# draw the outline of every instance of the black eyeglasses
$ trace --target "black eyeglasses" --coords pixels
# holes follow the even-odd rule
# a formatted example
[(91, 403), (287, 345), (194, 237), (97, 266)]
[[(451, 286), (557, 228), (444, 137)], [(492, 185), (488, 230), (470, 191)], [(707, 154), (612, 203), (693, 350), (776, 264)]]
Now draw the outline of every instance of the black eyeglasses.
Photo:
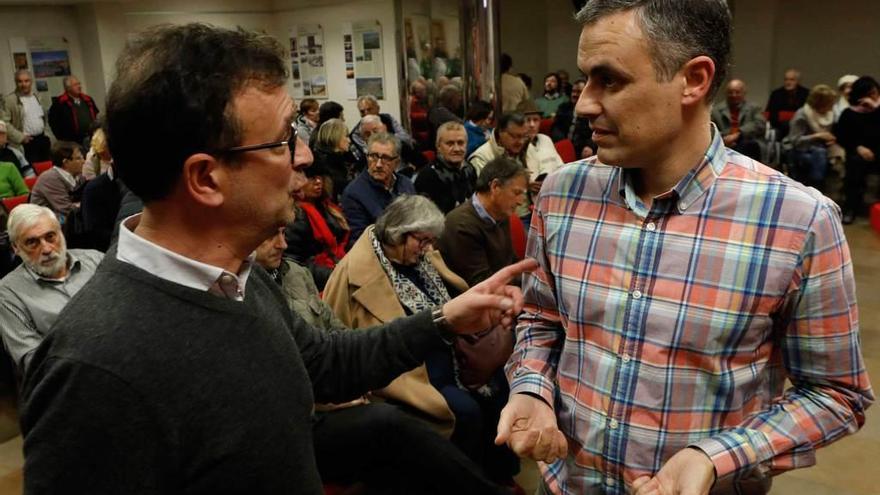
[(386, 163), (390, 163), (393, 162), (399, 158), (399, 156), (392, 156), (376, 153), (369, 153), (367, 156), (368, 160), (374, 162), (382, 161)]
[(286, 145), (289, 148), (291, 157), (291, 162), (293, 162), (295, 154), (298, 133), (297, 132), (296, 123), (291, 123), (291, 131), (287, 140), (277, 142), (240, 146), (229, 148), (223, 151), (227, 153), (234, 153), (254, 151), (279, 147)]

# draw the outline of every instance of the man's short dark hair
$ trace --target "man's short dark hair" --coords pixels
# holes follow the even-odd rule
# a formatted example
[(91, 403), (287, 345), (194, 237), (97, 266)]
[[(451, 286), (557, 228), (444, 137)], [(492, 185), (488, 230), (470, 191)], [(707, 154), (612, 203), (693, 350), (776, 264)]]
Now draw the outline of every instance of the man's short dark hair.
[(467, 120), (475, 122), (488, 118), (493, 113), (493, 108), (491, 104), (482, 100), (476, 100), (470, 104), (467, 113)]
[(63, 161), (71, 159), (75, 150), (79, 149), (82, 151), (79, 144), (69, 141), (56, 141), (52, 147), (51, 156), (53, 165), (59, 168), (63, 166)]
[(342, 105), (334, 101), (326, 101), (319, 106), (319, 125), (329, 120), (334, 119), (341, 118), (343, 114), (344, 109)]
[(728, 73), (731, 41), (731, 17), (726, 0), (590, 0), (575, 18), (583, 24), (589, 25), (608, 15), (634, 10), (648, 42), (652, 55), (654, 68), (659, 80), (669, 81), (685, 63), (695, 57), (705, 55), (714, 60), (716, 72), (706, 100), (711, 101), (717, 93)]
[(525, 117), (522, 113), (517, 112), (505, 113), (497, 120), (497, 124), (495, 128), (496, 139), (499, 132), (508, 130), (509, 127), (514, 125), (519, 126), (524, 126), (526, 122)]
[(166, 197), (180, 177), (185, 159), (198, 152), (221, 154), (224, 149), (238, 145), (242, 137), (241, 123), (232, 110), (233, 99), (243, 88), (253, 86), (268, 90), (282, 86), (288, 78), (281, 45), (269, 36), (240, 30), (229, 30), (201, 24), (188, 24), (180, 26), (158, 26), (147, 31), (136, 40), (130, 41), (116, 63), (117, 76), (108, 93), (105, 130), (115, 169), (128, 187), (146, 203)]
[(502, 52), (500, 60), (500, 68), (502, 73), (505, 73), (509, 71), (513, 64), (512, 59), (510, 55)]
[(557, 85), (557, 89), (562, 89), (560, 88), (561, 84), (561, 80), (557, 72), (549, 72), (544, 76), (544, 80), (543, 81), (545, 82), (547, 78), (552, 77), (556, 80)]
[(858, 105), (860, 100), (866, 97), (875, 89), (880, 90), (880, 85), (877, 80), (870, 76), (862, 76), (853, 83), (848, 99), (849, 105)]
[(517, 177), (521, 176), (528, 177), (529, 171), (519, 163), (506, 157), (499, 157), (487, 163), (480, 173), (476, 181), (475, 187), (475, 191), (480, 192), (488, 192), (493, 181), (498, 180), (503, 185)]

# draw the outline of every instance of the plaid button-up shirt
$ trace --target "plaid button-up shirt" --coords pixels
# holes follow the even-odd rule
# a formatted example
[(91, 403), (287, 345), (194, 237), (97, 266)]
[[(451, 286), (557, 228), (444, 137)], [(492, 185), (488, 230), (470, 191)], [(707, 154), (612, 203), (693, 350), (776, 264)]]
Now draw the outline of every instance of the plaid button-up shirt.
[[(780, 471), (814, 464), (815, 449), (859, 428), (873, 396), (860, 350), (856, 300), (850, 255), (835, 205), (822, 195), (724, 147), (715, 128), (712, 142), (703, 161), (666, 194), (656, 198), (648, 209), (632, 188), (632, 172), (587, 161), (569, 165), (547, 179), (536, 204), (527, 251), (542, 266), (524, 277), (525, 312), (519, 321), (517, 344), (507, 368), (512, 393), (532, 393), (551, 404), (569, 444), (568, 458), (541, 467), (548, 486), (556, 493), (624, 493), (637, 476), (655, 474), (674, 453), (689, 446), (705, 451), (715, 465), (718, 481), (740, 483)], [(784, 391), (786, 377), (794, 386)]]

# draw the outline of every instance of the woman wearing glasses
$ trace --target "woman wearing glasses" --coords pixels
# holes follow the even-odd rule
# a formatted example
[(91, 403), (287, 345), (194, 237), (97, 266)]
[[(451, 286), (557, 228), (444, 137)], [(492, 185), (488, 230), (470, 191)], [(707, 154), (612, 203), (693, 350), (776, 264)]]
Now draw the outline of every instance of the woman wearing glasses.
[[(368, 227), (333, 272), (324, 291), (324, 298), (344, 324), (352, 328), (367, 328), (440, 305), (468, 288), (466, 282), (448, 268), (433, 244), (444, 229), (444, 216), (429, 198), (417, 195), (403, 195), (394, 200), (372, 226)], [(500, 407), (489, 406), (479, 395), (460, 384), (451, 346), (438, 350), (427, 358), (424, 365), (401, 375), (386, 387), (373, 393), (428, 421), (440, 431), (448, 434), (454, 422), (451, 440), (474, 461), (485, 468), (490, 478), (497, 482), (508, 482), (518, 469), (518, 460), (505, 446), (496, 447), (493, 443)]]

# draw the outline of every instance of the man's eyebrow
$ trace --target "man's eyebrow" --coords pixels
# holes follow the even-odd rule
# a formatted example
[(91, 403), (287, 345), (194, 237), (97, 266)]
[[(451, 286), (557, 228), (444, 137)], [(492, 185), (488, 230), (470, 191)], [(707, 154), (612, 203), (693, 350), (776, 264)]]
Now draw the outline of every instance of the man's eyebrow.
[(586, 78), (598, 76), (610, 76), (622, 79), (630, 79), (629, 74), (623, 70), (607, 62), (604, 62), (591, 66), (587, 72), (579, 68), (579, 72)]

